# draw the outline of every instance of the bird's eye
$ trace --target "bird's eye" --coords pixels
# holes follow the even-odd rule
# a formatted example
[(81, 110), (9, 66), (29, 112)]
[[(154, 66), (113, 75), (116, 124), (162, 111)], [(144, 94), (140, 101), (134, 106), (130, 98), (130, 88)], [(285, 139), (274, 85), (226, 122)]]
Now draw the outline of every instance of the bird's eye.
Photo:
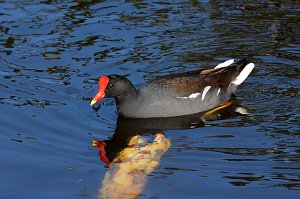
[(111, 84), (110, 83), (109, 88), (113, 88), (114, 86), (115, 85)]

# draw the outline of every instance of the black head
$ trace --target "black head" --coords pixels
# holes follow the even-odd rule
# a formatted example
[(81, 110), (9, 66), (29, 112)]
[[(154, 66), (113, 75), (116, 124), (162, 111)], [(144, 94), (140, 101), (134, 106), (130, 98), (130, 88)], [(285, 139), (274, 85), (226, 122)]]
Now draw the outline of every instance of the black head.
[(99, 85), (99, 89), (97, 94), (92, 101), (91, 104), (92, 105), (96, 103), (105, 97), (107, 98), (112, 97), (116, 98), (119, 101), (123, 99), (131, 96), (136, 95), (137, 92), (135, 88), (131, 82), (125, 77), (120, 75), (111, 75), (107, 76), (102, 76), (100, 77), (98, 85)]

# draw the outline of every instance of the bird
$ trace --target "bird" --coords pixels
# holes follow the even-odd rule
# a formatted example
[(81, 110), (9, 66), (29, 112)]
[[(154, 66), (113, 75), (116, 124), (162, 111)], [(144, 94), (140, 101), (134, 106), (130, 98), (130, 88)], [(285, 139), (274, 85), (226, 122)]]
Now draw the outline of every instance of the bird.
[(254, 68), (254, 63), (248, 63), (247, 59), (244, 58), (235, 62), (234, 59), (231, 59), (219, 64), (215, 67), (210, 69), (198, 70), (159, 76), (152, 80), (145, 86), (139, 89), (134, 86), (131, 81), (124, 76), (115, 74), (100, 77), (98, 82), (99, 88), (97, 93), (91, 102), (91, 106), (98, 102), (104, 98), (115, 98), (117, 109), (119, 116), (130, 118), (158, 118), (173, 117), (193, 114), (209, 110), (219, 106), (230, 99), (232, 95), (240, 84), (245, 80)]

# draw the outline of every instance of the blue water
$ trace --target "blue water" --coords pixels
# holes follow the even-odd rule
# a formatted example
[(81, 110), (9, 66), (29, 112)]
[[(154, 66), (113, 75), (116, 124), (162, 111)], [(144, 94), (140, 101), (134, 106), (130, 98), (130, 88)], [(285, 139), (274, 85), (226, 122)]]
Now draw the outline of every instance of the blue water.
[[(300, 102), (300, 3), (291, 1), (175, 1), (0, 1), (0, 161), (0, 199), (19, 198), (151, 198), (213, 198), (298, 198), (300, 183), (300, 116), (299, 112)], [(109, 98), (93, 108), (88, 104), (97, 91), (98, 76), (115, 73), (127, 76), (138, 88), (156, 76), (199, 69), (208, 69), (227, 59), (238, 59), (245, 57), (255, 64), (256, 68), (236, 92), (235, 107), (223, 112), (213, 114), (212, 118), (203, 123), (183, 119), (160, 121), (135, 121), (118, 119), (114, 101)], [(112, 157), (110, 169), (99, 158), (99, 150), (91, 145), (93, 140), (105, 141), (108, 156)], [(248, 111), (248, 115), (236, 114), (234, 109), (241, 106)], [(163, 141), (151, 143), (157, 133), (164, 134)], [(139, 142), (128, 143), (137, 137)]]

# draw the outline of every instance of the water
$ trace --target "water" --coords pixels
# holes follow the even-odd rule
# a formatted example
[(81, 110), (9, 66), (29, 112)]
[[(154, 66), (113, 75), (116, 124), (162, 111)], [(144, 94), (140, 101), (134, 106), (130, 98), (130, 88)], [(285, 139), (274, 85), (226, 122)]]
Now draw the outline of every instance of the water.
[[(125, 198), (281, 198), (298, 198), (300, 181), (299, 115), (300, 75), (300, 3), (295, 1), (211, 1), (173, 1), (0, 1), (0, 122), (1, 126), (0, 141), (0, 198), (115, 198), (114, 192)], [(257, 67), (236, 93), (238, 104), (248, 110), (249, 115), (240, 115), (231, 110), (216, 116), (204, 123), (181, 119), (182, 125), (175, 121), (118, 121), (113, 100), (106, 100), (94, 109), (88, 106), (97, 89), (98, 76), (115, 73), (127, 76), (139, 87), (156, 76), (202, 68), (207, 69), (227, 59), (247, 57)], [(111, 149), (107, 151), (108, 157), (114, 157), (123, 149), (123, 157), (111, 164), (111, 168), (105, 168), (106, 163), (99, 161), (98, 149), (92, 146), (92, 140), (104, 140)], [(121, 180), (126, 188), (115, 186), (120, 172), (127, 176)], [(152, 143), (156, 133), (165, 134), (165, 139)], [(129, 140), (136, 148), (128, 147)], [(128, 160), (134, 163), (128, 166)]]

